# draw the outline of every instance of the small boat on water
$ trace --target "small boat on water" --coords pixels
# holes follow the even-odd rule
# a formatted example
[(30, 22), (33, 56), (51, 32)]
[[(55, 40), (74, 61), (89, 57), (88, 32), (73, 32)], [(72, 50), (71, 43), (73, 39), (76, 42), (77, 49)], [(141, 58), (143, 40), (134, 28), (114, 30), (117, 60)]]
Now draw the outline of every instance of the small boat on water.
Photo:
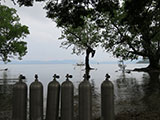
[(76, 63), (76, 66), (82, 66), (86, 65), (82, 62), (78, 63)]
[(7, 68), (3, 69), (0, 69), (0, 71), (7, 71), (9, 69)]

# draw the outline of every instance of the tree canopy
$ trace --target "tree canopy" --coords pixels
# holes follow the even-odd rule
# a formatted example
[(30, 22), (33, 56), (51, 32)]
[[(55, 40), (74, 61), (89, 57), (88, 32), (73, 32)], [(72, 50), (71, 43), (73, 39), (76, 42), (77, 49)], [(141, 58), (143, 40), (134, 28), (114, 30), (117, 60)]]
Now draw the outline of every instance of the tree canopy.
[[(143, 57), (148, 58), (150, 63), (148, 68), (156, 69), (160, 68), (159, 64), (160, 56), (160, 0), (102, 0), (48, 0), (45, 8), (47, 11), (47, 16), (57, 23), (57, 26), (63, 27), (64, 26), (69, 26), (76, 27), (85, 25), (85, 17), (90, 17), (99, 27), (103, 33), (102, 37), (103, 37), (102, 45), (108, 52), (112, 52), (114, 56), (119, 57), (123, 59), (136, 59), (140, 56)], [(22, 0), (18, 0), (18, 2), (23, 3), (20, 5), (25, 5)], [(33, 4), (33, 0), (25, 0), (29, 1)], [(36, 0), (39, 1), (45, 1), (43, 0)]]
[(90, 21), (90, 17), (88, 20), (86, 17), (85, 24), (83, 26), (75, 27), (77, 28), (68, 25), (68, 26), (61, 27), (62, 29), (62, 33), (60, 38), (58, 38), (63, 40), (62, 44), (61, 42), (61, 47), (66, 47), (64, 48), (72, 47), (73, 49), (73, 53), (78, 55), (80, 54), (84, 54), (84, 52), (86, 56), (85, 59), (85, 63), (86, 69), (91, 69), (89, 63), (89, 56), (92, 52), (92, 57), (94, 56), (95, 52), (94, 48), (98, 47), (101, 42), (101, 36), (99, 27), (94, 22)]
[[(105, 42), (104, 47), (108, 50), (112, 52), (118, 57), (120, 56), (124, 59), (135, 59), (141, 56), (149, 59), (150, 63), (149, 68), (159, 69), (160, 49), (160, 1), (158, 0), (146, 0), (142, 1), (134, 0), (126, 0), (128, 1), (123, 1), (123, 5), (116, 11), (114, 17), (110, 18), (110, 16), (108, 20), (106, 25), (104, 22), (105, 29), (104, 36), (106, 36), (105, 38)], [(109, 30), (115, 31), (113, 33)], [(108, 31), (109, 31), (111, 32), (109, 34)], [(113, 46), (112, 48), (109, 46)]]
[(62, 27), (62, 33), (60, 38), (58, 38), (63, 40), (61, 44), (61, 47), (63, 47), (67, 48), (71, 46), (73, 47), (73, 53), (78, 54), (76, 55), (83, 54), (89, 45), (91, 48), (95, 48), (98, 47), (101, 41), (101, 36), (99, 32), (101, 32), (98, 30), (100, 30), (95, 23), (91, 23), (91, 21), (87, 20), (85, 21), (85, 26), (80, 26), (76, 28), (74, 28), (71, 26), (66, 27)]
[(8, 62), (13, 58), (18, 57), (16, 58), (21, 59), (27, 52), (27, 48), (26, 44), (28, 44), (20, 39), (22, 39), (26, 37), (29, 33), (28, 27), (24, 25), (20, 25), (22, 24), (19, 22), (20, 19), (16, 13), (16, 10), (3, 5), (0, 5), (0, 57), (2, 61), (7, 62)]

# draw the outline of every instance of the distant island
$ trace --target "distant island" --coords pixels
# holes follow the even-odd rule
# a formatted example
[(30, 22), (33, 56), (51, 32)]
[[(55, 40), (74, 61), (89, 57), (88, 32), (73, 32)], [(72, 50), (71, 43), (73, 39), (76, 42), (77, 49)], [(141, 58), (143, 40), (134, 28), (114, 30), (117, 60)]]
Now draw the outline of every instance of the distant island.
[(143, 59), (145, 60), (141, 60), (136, 63), (138, 64), (148, 64), (149, 62), (149, 60), (147, 59)]

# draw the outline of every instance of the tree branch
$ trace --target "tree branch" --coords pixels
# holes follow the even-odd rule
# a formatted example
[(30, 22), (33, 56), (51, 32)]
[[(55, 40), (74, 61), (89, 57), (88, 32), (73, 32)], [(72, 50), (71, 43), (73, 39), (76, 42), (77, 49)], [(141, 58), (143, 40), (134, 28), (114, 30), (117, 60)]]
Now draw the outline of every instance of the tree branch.
[(63, 27), (62, 28), (66, 31), (67, 31), (73, 35), (77, 38), (80, 40), (78, 41), (82, 41), (82, 40), (78, 35), (71, 31)]
[[(145, 54), (146, 53), (140, 52), (134, 48), (133, 45), (129, 41), (126, 41), (129, 46), (133, 51), (129, 51), (132, 52), (133, 54), (136, 54), (141, 56), (147, 56), (147, 54)], [(123, 33), (121, 31), (118, 26), (114, 22), (111, 21), (111, 22), (118, 31), (118, 32), (121, 35), (121, 38), (125, 38), (126, 37), (126, 35), (123, 35)], [(125, 41), (125, 39), (121, 39), (121, 41), (119, 43), (123, 43)], [(117, 43), (118, 43), (118, 42)]]
[[(75, 37), (79, 39), (79, 41), (82, 41), (81, 37), (78, 36), (78, 35), (71, 31), (63, 27), (63, 29), (67, 31), (71, 34), (75, 36)], [(87, 47), (89, 47), (86, 42), (85, 45)]]
[(129, 47), (134, 51), (129, 51), (132, 52), (134, 54), (139, 55), (144, 57), (148, 55), (146, 53), (137, 51), (132, 45), (128, 43)]
[(130, 53), (144, 57), (147, 57), (144, 53), (135, 51), (127, 51)]

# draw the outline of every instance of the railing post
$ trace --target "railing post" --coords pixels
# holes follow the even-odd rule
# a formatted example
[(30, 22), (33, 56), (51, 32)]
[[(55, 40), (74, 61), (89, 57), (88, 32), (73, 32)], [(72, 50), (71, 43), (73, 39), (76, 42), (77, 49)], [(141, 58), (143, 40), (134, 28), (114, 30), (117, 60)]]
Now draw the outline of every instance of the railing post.
[(79, 120), (92, 120), (92, 104), (91, 100), (92, 102), (91, 89), (91, 85), (88, 79), (89, 79), (89, 75), (88, 77), (85, 73), (84, 78), (84, 80), (80, 83), (79, 88)]
[(73, 92), (74, 90), (73, 84), (70, 80), (69, 82), (69, 78), (72, 78), (72, 75), (67, 74), (66, 77), (66, 81), (62, 83), (61, 88), (61, 120), (73, 120), (73, 100), (74, 94)]
[(114, 120), (114, 87), (111, 81), (107, 80), (111, 77), (107, 74), (106, 73), (106, 77), (105, 81), (101, 84), (101, 114), (102, 120)]
[(19, 77), (19, 82), (16, 83), (13, 87), (13, 109), (12, 120), (26, 120), (27, 118), (26, 119), (27, 115), (27, 87), (26, 83), (25, 83), (21, 80), (26, 78), (25, 77), (21, 75)]
[(43, 120), (43, 87), (42, 83), (38, 81), (38, 75), (35, 75), (35, 81), (31, 83), (30, 88), (30, 113), (29, 111), (30, 115), (30, 120)]
[(54, 74), (53, 78), (54, 77), (53, 81), (52, 81), (48, 84), (48, 88), (47, 101), (46, 117), (46, 120), (58, 120), (59, 110), (59, 98), (60, 90), (60, 86), (59, 82), (55, 79), (60, 77), (58, 75)]

